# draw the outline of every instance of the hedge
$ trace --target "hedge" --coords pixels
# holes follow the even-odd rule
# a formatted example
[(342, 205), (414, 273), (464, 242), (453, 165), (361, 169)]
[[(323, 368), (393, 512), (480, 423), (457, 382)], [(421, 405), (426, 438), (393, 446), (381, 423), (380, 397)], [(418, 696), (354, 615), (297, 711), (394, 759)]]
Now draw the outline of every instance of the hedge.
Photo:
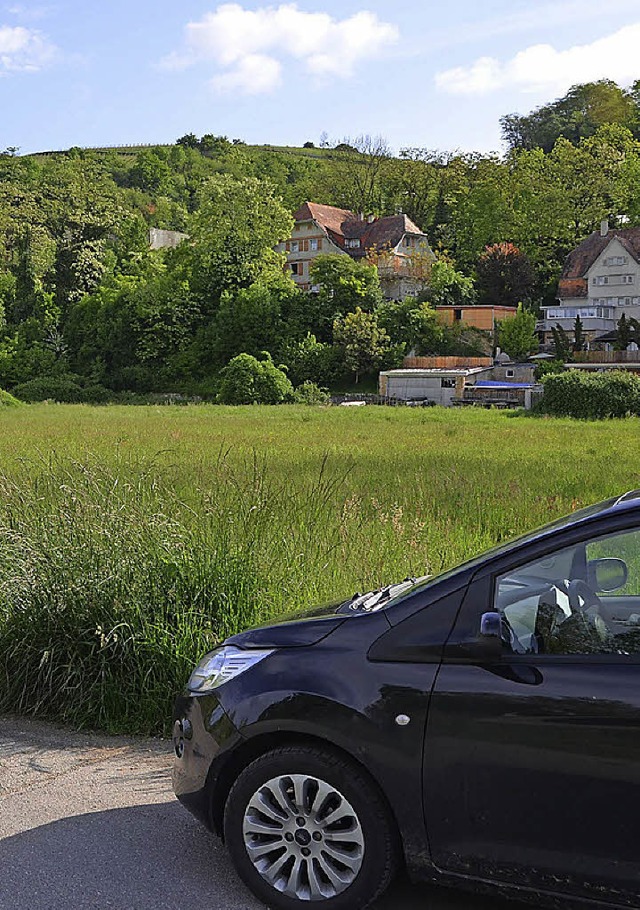
[(543, 378), (544, 394), (540, 409), (544, 413), (560, 416), (567, 416), (584, 419), (594, 419), (617, 418), (640, 414), (640, 378), (629, 372), (618, 370), (602, 372), (583, 372), (573, 368), (563, 373), (549, 375)]

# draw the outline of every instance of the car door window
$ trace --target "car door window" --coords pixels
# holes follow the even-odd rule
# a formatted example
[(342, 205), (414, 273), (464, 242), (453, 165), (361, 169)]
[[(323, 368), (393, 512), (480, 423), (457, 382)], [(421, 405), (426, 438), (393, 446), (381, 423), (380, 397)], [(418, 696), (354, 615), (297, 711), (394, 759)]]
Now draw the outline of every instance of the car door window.
[(563, 549), (498, 576), (495, 586), (494, 609), (502, 615), (504, 648), (516, 654), (543, 653), (561, 655), (599, 654), (640, 655), (640, 530), (633, 530), (606, 535)]

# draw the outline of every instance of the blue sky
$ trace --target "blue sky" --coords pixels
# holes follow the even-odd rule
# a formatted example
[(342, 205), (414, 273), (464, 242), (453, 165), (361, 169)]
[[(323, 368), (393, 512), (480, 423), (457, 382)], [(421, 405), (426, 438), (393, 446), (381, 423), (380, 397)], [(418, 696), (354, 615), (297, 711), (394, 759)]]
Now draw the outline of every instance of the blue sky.
[(498, 117), (512, 111), (525, 112), (564, 93), (575, 82), (607, 77), (627, 85), (640, 76), (640, 0), (483, 0), (451, 0), (446, 4), (429, 0), (325, 0), (216, 2), (212, 0), (109, 0), (108, 4), (82, 0), (0, 0), (0, 147), (19, 146), (22, 152), (83, 146), (172, 141), (187, 132), (221, 134), (251, 142), (297, 145), (326, 133), (335, 141), (365, 133), (384, 136), (395, 150), (409, 146), (486, 151), (501, 149)]

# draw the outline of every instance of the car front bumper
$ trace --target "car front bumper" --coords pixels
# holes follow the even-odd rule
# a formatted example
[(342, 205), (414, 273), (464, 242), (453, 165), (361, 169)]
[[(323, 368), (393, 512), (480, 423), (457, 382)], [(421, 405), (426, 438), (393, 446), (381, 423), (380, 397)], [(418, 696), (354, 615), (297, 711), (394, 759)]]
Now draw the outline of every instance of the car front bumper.
[(173, 788), (177, 797), (189, 811), (208, 827), (212, 829), (211, 806), (211, 797), (218, 769), (222, 766), (225, 755), (242, 739), (214, 694), (196, 695), (188, 693), (177, 697), (174, 707), (173, 739), (174, 759), (172, 776)]

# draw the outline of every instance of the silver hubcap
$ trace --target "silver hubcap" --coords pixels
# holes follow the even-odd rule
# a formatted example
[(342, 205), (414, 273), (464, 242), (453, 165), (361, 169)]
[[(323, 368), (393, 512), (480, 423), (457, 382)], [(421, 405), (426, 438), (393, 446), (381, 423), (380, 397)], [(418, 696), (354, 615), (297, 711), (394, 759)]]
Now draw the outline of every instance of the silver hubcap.
[(360, 871), (364, 854), (364, 838), (360, 822), (352, 806), (339, 791), (320, 779), (306, 775), (292, 775), (273, 778), (260, 787), (248, 803), (243, 820), (243, 838), (248, 855), (257, 872), (275, 889), (297, 900), (316, 901), (331, 898), (344, 891), (351, 885)]

